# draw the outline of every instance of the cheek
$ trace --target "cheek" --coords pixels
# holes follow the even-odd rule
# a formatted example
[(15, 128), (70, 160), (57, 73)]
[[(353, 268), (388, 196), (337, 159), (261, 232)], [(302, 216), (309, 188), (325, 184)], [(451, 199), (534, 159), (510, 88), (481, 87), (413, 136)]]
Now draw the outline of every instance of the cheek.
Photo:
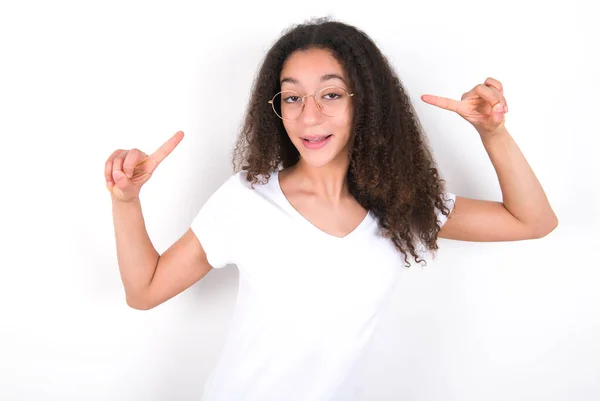
[(341, 118), (335, 122), (334, 131), (342, 135), (349, 135), (351, 130), (352, 121), (352, 117), (350, 114), (349, 116), (345, 116)]
[(286, 123), (285, 120), (283, 124), (286, 132), (289, 137), (296, 137), (297, 135), (297, 127), (294, 126), (294, 124)]

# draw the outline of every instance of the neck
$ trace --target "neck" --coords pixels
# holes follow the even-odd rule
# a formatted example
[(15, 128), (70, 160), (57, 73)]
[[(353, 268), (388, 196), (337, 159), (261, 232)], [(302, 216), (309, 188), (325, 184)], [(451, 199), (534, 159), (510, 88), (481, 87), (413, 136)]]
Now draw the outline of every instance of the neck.
[(299, 162), (291, 168), (291, 173), (294, 177), (296, 185), (304, 191), (313, 195), (329, 203), (338, 204), (350, 195), (346, 178), (349, 164), (349, 160), (334, 160), (324, 166), (317, 167), (309, 165), (301, 158)]

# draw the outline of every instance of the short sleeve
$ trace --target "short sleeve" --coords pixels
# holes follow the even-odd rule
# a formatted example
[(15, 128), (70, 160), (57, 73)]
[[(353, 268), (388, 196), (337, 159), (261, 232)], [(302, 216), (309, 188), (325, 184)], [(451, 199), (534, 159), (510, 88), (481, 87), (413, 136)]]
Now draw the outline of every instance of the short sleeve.
[(234, 203), (236, 198), (237, 183), (239, 183), (239, 179), (237, 174), (233, 175), (216, 190), (205, 202), (192, 222), (190, 227), (200, 242), (206, 254), (209, 264), (214, 268), (218, 269), (230, 264), (234, 263), (235, 239), (237, 234), (235, 230), (235, 214), (236, 208)]
[[(425, 246), (421, 240), (418, 240), (416, 246), (416, 252), (418, 256), (422, 259), (426, 259), (433, 256), (433, 253), (428, 250)], [(452, 212), (456, 198), (455, 194), (447, 192), (442, 195), (444, 204), (450, 211), (449, 216), (451, 212)], [(448, 217), (443, 214), (439, 208), (435, 207), (436, 216), (441, 228), (445, 224), (448, 219)]]
[[(456, 198), (456, 195), (452, 193), (448, 192), (446, 192), (443, 196), (445, 206), (452, 212)], [(440, 209), (436, 208), (435, 208), (438, 221), (441, 227), (442, 226), (447, 222), (448, 216), (443, 215)]]

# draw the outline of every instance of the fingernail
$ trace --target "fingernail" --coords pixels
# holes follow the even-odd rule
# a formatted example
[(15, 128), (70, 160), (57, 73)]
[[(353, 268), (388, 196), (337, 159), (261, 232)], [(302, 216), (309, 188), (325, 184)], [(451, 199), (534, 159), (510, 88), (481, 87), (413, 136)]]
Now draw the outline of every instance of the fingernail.
[(502, 105), (501, 104), (497, 104), (495, 107), (495, 111), (497, 112), (501, 112), (505, 110), (504, 109)]
[(508, 107), (506, 104), (504, 107), (504, 112), (507, 113), (508, 111)]

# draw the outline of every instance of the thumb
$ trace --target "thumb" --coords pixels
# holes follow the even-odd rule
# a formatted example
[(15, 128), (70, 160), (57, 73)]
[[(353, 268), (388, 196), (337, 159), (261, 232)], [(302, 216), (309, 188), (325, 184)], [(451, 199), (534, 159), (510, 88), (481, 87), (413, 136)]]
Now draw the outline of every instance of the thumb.
[(119, 170), (115, 170), (112, 172), (112, 176), (115, 184), (118, 188), (124, 188), (128, 185), (129, 181), (129, 180), (123, 171)]
[(502, 122), (504, 118), (504, 109), (501, 103), (497, 103), (493, 108), (492, 111), (492, 117), (494, 121), (498, 122)]

